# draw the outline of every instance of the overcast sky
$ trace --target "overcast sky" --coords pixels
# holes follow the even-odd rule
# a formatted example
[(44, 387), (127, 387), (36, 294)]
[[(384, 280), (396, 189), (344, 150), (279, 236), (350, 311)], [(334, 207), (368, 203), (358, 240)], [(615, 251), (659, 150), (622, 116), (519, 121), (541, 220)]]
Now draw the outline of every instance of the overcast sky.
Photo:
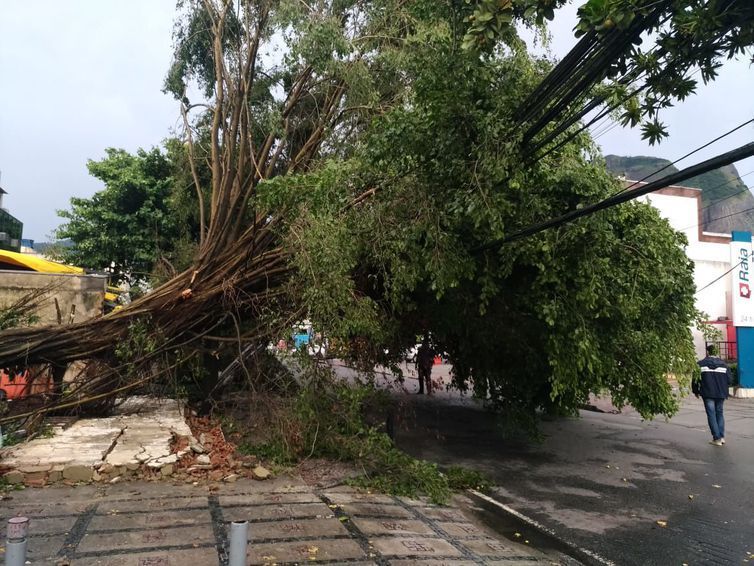
[[(86, 160), (102, 158), (106, 146), (130, 150), (157, 145), (178, 125), (178, 106), (160, 90), (170, 59), (174, 0), (77, 0), (69, 3), (56, 0), (0, 0), (0, 185), (8, 191), (4, 205), (25, 224), (24, 237), (44, 242), (59, 222), (55, 210), (67, 207), (71, 196), (89, 196), (102, 186), (87, 174)], [(638, 132), (616, 127), (598, 139), (604, 152), (625, 155), (655, 155), (673, 160), (748, 119), (754, 117), (754, 71), (746, 61), (727, 64), (715, 84), (700, 89), (697, 96), (662, 115), (670, 128), (671, 138), (656, 148), (641, 141)], [(561, 10), (553, 27), (552, 52), (561, 56), (575, 43), (571, 31), (575, 21), (575, 9)], [(754, 140), (754, 126), (750, 126), (678, 165), (683, 166)], [(754, 170), (754, 158), (737, 165), (741, 175)], [(754, 187), (754, 174), (743, 179)]]

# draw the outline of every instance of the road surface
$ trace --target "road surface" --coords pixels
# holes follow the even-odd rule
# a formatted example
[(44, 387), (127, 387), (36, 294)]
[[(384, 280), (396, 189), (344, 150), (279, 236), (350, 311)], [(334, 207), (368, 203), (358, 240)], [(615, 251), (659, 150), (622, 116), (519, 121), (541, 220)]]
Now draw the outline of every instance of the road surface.
[(502, 439), (494, 419), (468, 403), (461, 405), (443, 399), (429, 400), (412, 395), (413, 417), (403, 421), (397, 437), (398, 444), (415, 456), (446, 464), (461, 464), (485, 471), (495, 484), (492, 496), (555, 530), (560, 536), (622, 565), (743, 564), (754, 557), (754, 501), (754, 400), (729, 400), (726, 404), (727, 444), (723, 448), (708, 444), (710, 438), (701, 401), (687, 399), (678, 415), (668, 422), (663, 419), (647, 422), (631, 410), (618, 414), (582, 411), (580, 418), (569, 418), (543, 423), (544, 442), (538, 443)]

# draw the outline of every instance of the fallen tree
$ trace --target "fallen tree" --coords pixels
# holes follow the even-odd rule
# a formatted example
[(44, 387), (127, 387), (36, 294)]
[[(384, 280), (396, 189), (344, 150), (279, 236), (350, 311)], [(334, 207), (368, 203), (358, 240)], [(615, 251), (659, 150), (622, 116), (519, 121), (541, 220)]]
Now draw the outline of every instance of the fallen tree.
[[(103, 359), (107, 368), (80, 385), (76, 398), (56, 400), (55, 406), (75, 405), (122, 392), (184, 368), (199, 356), (214, 359), (222, 352), (241, 353), (250, 342), (264, 343), (307, 314), (329, 335), (344, 342), (358, 338), (359, 354), (369, 362), (391, 362), (422, 333), (430, 332), (456, 365), (456, 383), (527, 419), (538, 408), (572, 412), (591, 392), (608, 388), (619, 402), (632, 402), (645, 415), (672, 413), (677, 405), (664, 377), (669, 371), (687, 375), (695, 365), (688, 327), (694, 315), (692, 270), (682, 250), (684, 240), (647, 206), (634, 204), (603, 212), (507, 246), (487, 246), (540, 221), (603, 200), (620, 189), (604, 170), (597, 150), (579, 122), (586, 107), (632, 105), (639, 94), (624, 97), (604, 84), (618, 63), (617, 84), (625, 89), (643, 73), (632, 42), (660, 22), (671, 22), (671, 36), (686, 29), (670, 15), (684, 12), (684, 2), (649, 2), (627, 24), (604, 28), (593, 13), (585, 18), (587, 33), (571, 55), (556, 67), (528, 55), (510, 23), (513, 18), (533, 24), (552, 2), (498, 2), (489, 19), (481, 3), (383, 0), (372, 2), (206, 2), (187, 2), (176, 32), (175, 60), (165, 87), (181, 101), (186, 151), (198, 209), (198, 240), (192, 266), (125, 308), (104, 318), (62, 328), (16, 329), (0, 333), (0, 364), (47, 363), (58, 369), (75, 360)], [(730, 33), (751, 29), (752, 16), (736, 12), (736, 25), (725, 19), (706, 36), (716, 53), (727, 54)], [(676, 70), (698, 64), (693, 54), (670, 51)], [(674, 90), (655, 77), (654, 86), (669, 102)], [(210, 391), (218, 373), (205, 375)], [(208, 100), (197, 104), (190, 99), (203, 93)], [(642, 111), (654, 117), (656, 102)], [(486, 38), (476, 50), (475, 33)], [(727, 15), (732, 6), (715, 5)]]

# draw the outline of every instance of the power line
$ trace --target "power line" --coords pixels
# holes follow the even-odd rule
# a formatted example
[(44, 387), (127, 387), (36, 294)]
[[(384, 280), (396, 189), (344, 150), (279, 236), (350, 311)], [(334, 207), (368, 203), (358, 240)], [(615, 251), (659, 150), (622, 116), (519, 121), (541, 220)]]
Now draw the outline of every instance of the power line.
[[(734, 197), (740, 194), (747, 192), (751, 192), (751, 189), (749, 187), (745, 187), (745, 188), (720, 199), (715, 200), (711, 202), (707, 205), (702, 208), (702, 211), (707, 209), (714, 205)], [(721, 187), (743, 178), (754, 173), (754, 171), (750, 171), (750, 172), (740, 175), (738, 179), (732, 179), (726, 182), (707, 190), (714, 190)]]
[[(566, 56), (527, 97), (516, 113), (516, 119), (525, 129), (523, 140), (530, 141), (547, 126), (561, 121), (554, 131), (560, 134), (583, 115), (584, 110), (562, 118), (569, 106), (607, 75), (608, 68), (617, 58), (626, 53), (646, 30), (669, 19), (670, 14), (663, 14), (670, 4), (667, 0), (661, 0), (660, 7), (645, 14), (638, 14), (624, 30), (613, 29), (610, 33), (601, 35), (592, 31), (588, 32)], [(597, 96), (585, 105), (586, 112), (604, 102), (604, 97)], [(635, 80), (638, 69), (634, 67), (621, 79), (629, 84)], [(541, 148), (540, 141), (536, 148)]]
[[(745, 209), (739, 211), (715, 218), (710, 219), (705, 223), (709, 223), (727, 218), (754, 211), (754, 206), (749, 208)], [(698, 223), (697, 224), (688, 226), (684, 228), (680, 229), (680, 231), (684, 231), (690, 229), (699, 227), (702, 224)]]
[(618, 194), (629, 190), (638, 184), (663, 171), (694, 154), (724, 138), (747, 125), (750, 123), (754, 122), (754, 117), (728, 131), (714, 139), (688, 153), (654, 172), (635, 182), (631, 185), (621, 190)]
[[(713, 201), (698, 210), (702, 211), (706, 210), (713, 206), (738, 195), (747, 192), (752, 192), (747, 186), (746, 188), (719, 199)], [(714, 218), (700, 224), (691, 225), (679, 230), (682, 231), (700, 226), (700, 225), (740, 214), (751, 210), (753, 209), (749, 208), (721, 217)], [(743, 178), (754, 173), (754, 171), (751, 171), (745, 174), (741, 175), (737, 179), (735, 178), (720, 184), (707, 190), (714, 190), (721, 187)]]
[[(588, 122), (540, 155), (537, 159), (542, 159), (569, 142), (580, 133), (589, 128), (596, 122), (608, 115), (625, 101), (641, 92), (649, 87), (649, 83), (645, 82), (642, 86), (638, 87), (632, 92), (627, 93), (619, 101), (611, 103)], [(556, 139), (560, 135), (590, 112), (606, 102), (603, 97), (595, 97), (580, 110), (563, 119), (561, 124), (543, 140), (538, 141), (531, 153), (534, 153)], [(646, 71), (642, 71), (636, 76), (631, 77), (635, 70), (634, 68), (617, 81), (627, 87), (642, 78)], [(655, 47), (647, 54), (662, 52), (663, 56), (668, 54), (664, 49), (660, 51), (659, 47)], [(667, 66), (675, 65), (678, 61), (670, 60), (666, 62)], [(688, 78), (692, 77), (702, 69), (697, 68)]]
[(594, 136), (593, 137), (594, 142), (595, 141), (602, 137), (620, 125), (618, 122), (613, 122), (611, 126), (599, 134)]
[(696, 294), (697, 294), (709, 287), (718, 281), (726, 276), (733, 271), (739, 266), (741, 265), (741, 261), (739, 263), (732, 267), (727, 271), (710, 282), (701, 288), (696, 290)]
[(474, 251), (482, 251), (531, 236), (548, 229), (560, 226), (571, 222), (577, 219), (637, 198), (666, 187), (754, 155), (754, 141), (736, 149), (717, 156), (678, 172), (666, 176), (629, 192), (620, 193), (579, 209), (570, 211), (557, 217), (528, 226), (508, 236), (477, 247)]

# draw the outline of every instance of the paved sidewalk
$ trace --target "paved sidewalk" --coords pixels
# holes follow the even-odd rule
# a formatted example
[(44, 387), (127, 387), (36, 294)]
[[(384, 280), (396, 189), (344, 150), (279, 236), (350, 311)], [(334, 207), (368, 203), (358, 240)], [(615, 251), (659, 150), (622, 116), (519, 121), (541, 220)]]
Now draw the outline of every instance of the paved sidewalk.
[(0, 504), (3, 531), (8, 518), (18, 514), (31, 517), (29, 551), (30, 564), (113, 565), (226, 565), (227, 526), (230, 521), (249, 520), (250, 526), (249, 564), (292, 564), (310, 562), (335, 564), (503, 564), (508, 566), (538, 564), (576, 564), (572, 559), (547, 556), (526, 545), (499, 538), (468, 511), (473, 505), (465, 496), (457, 496), (452, 506), (436, 506), (423, 501), (372, 494), (343, 486), (319, 491), (294, 478), (283, 477), (259, 483), (248, 479), (218, 487), (175, 485), (166, 481), (29, 489), (9, 493)]

